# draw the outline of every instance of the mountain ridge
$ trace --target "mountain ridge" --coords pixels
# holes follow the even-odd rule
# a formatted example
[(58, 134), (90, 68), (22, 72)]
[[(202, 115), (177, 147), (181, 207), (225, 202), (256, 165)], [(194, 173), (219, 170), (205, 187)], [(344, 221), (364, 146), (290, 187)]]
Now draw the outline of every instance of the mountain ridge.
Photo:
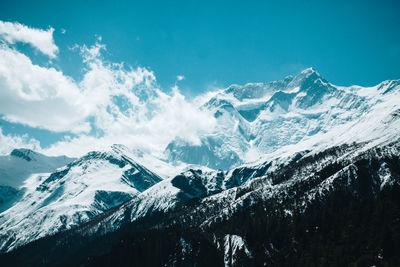
[(79, 224), (106, 210), (124, 203), (140, 192), (161, 181), (161, 178), (135, 162), (129, 157), (128, 150), (119, 146), (112, 146), (109, 150), (101, 152), (91, 152), (48, 174), (44, 173), (34, 175), (28, 178), (24, 185), (23, 193), (18, 202), (0, 214), (0, 250), (4, 252), (21, 245), (39, 238)]
[[(248, 167), (258, 175), (252, 179), (230, 189), (212, 193), (208, 196), (197, 195), (193, 201), (188, 201), (181, 206), (166, 212), (157, 212), (152, 208), (148, 214), (141, 218), (133, 219), (138, 214), (136, 209), (131, 209), (130, 205), (138, 200), (133, 199), (112, 211), (105, 216), (101, 215), (100, 221), (89, 222), (69, 231), (54, 236), (62, 248), (77, 239), (90, 241), (108, 239), (116, 233), (136, 232), (143, 233), (158, 229), (168, 229), (174, 225), (184, 228), (177, 233), (184, 233), (195, 227), (197, 234), (206, 233), (214, 231), (220, 237), (219, 228), (226, 223), (230, 223), (235, 216), (260, 204), (269, 212), (273, 212), (277, 209), (288, 218), (296, 214), (305, 212), (316, 203), (322, 203), (336, 192), (345, 192), (355, 198), (361, 196), (374, 199), (381, 191), (388, 190), (400, 185), (400, 170), (399, 159), (400, 143), (398, 139), (373, 147), (366, 151), (359, 150), (366, 145), (361, 143), (338, 147), (332, 147), (324, 151), (313, 154), (308, 151), (293, 157), (284, 167), (279, 164), (268, 172), (262, 171), (257, 167)], [(21, 250), (40, 248), (47, 242), (45, 238)], [(251, 260), (248, 255), (240, 256), (239, 249), (238, 254), (229, 256), (244, 260)], [(56, 260), (46, 253), (50, 253), (45, 248), (44, 257), (39, 255), (39, 259)], [(121, 222), (119, 230), (110, 230), (110, 226)], [(236, 234), (247, 243), (242, 233), (221, 232), (227, 234)], [(250, 253), (254, 253), (255, 246), (249, 245), (248, 249)], [(263, 166), (269, 169), (273, 166), (267, 162)], [(53, 237), (49, 237), (49, 245), (54, 244)], [(387, 180), (387, 171), (393, 175)], [(218, 245), (214, 243), (215, 248), (218, 252)], [(119, 215), (126, 218), (117, 218)], [(77, 249), (82, 249), (79, 244)], [(271, 256), (276, 254), (271, 251)], [(241, 172), (243, 176), (247, 172)], [(239, 228), (243, 231), (250, 231), (243, 229)]]
[[(211, 133), (200, 136), (200, 144), (193, 145), (180, 138), (173, 141), (165, 149), (166, 161), (137, 151), (132, 151), (122, 145), (114, 145), (105, 151), (93, 151), (52, 172), (32, 175), (24, 182), (25, 188), (19, 201), (0, 214), (0, 248), (2, 252), (10, 252), (11, 258), (26, 253), (39, 253), (34, 257), (38, 262), (67, 263), (69, 259), (61, 257), (60, 252), (66, 247), (70, 248), (68, 253), (94, 256), (87, 263), (97, 262), (97, 256), (113, 255), (110, 251), (126, 235), (134, 234), (127, 239), (137, 245), (136, 232), (145, 237), (158, 230), (161, 234), (171, 229), (177, 239), (170, 245), (180, 249), (167, 253), (163, 263), (180, 262), (179, 257), (190, 257), (190, 264), (202, 262), (193, 252), (210, 253), (226, 264), (259, 261), (251, 255), (258, 252), (247, 235), (248, 230), (241, 228), (233, 218), (243, 216), (251, 218), (251, 211), (262, 207), (273, 219), (285, 221), (285, 225), (292, 227), (289, 218), (295, 216), (301, 218), (316, 206), (329, 202), (332, 207), (339, 201), (335, 195), (345, 194), (353, 204), (361, 197), (375, 203), (384, 192), (394, 192), (400, 184), (400, 101), (400, 80), (386, 81), (372, 87), (341, 87), (329, 83), (313, 68), (272, 83), (248, 84), (242, 87), (233, 85), (212, 96), (199, 107), (211, 111), (218, 123)], [(9, 157), (28, 164), (35, 162), (36, 152), (25, 150), (14, 150)], [(252, 236), (267, 249), (271, 260), (281, 253), (274, 247), (278, 241), (274, 239), (271, 246)], [(2, 195), (16, 194), (12, 189), (4, 188)], [(222, 222), (232, 225), (236, 231), (227, 231)], [(46, 250), (42, 253), (35, 250), (36, 245)], [(94, 253), (98, 239), (101, 249)], [(195, 245), (195, 239), (207, 246)], [(189, 246), (196, 249), (189, 253)], [(268, 228), (267, 237), (273, 230)]]
[[(302, 140), (313, 138), (316, 134), (328, 132), (333, 128), (352, 121), (356, 121), (370, 112), (377, 103), (387, 101), (390, 95), (397, 98), (400, 86), (396, 80), (383, 82), (373, 87), (366, 87), (354, 86), (346, 87), (333, 85), (323, 78), (316, 70), (310, 68), (305, 70), (296, 76), (289, 76), (277, 82), (247, 84), (243, 86), (234, 85), (219, 91), (207, 101), (202, 107), (214, 113), (218, 125), (211, 133), (200, 136), (201, 144), (196, 146), (178, 139), (172, 141), (165, 149), (165, 155), (172, 162), (182, 162), (203, 165), (216, 169), (220, 168), (225, 170), (256, 159), (262, 155), (274, 152), (280, 148), (291, 144), (295, 144)], [(191, 151), (196, 151), (195, 155), (191, 155)]]

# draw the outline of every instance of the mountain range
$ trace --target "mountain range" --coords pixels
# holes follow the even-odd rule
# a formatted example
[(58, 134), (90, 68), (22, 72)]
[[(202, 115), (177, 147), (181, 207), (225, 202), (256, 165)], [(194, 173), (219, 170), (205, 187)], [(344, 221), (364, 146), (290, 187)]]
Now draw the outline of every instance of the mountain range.
[(104, 151), (93, 151), (77, 159), (65, 157), (49, 157), (27, 149), (14, 149), (10, 155), (0, 157), (0, 259), (6, 265), (67, 265), (94, 266), (115, 264), (130, 266), (185, 266), (189, 265), (242, 266), (346, 266), (400, 266), (400, 259), (396, 253), (400, 245), (400, 80), (385, 81), (373, 87), (350, 86), (346, 87), (333, 85), (321, 76), (315, 69), (309, 68), (296, 75), (272, 82), (230, 86), (212, 93), (199, 104), (199, 108), (210, 111), (217, 121), (215, 129), (198, 137), (201, 141), (197, 145), (181, 139), (172, 140), (165, 149), (163, 158), (157, 158), (120, 145), (115, 145)]

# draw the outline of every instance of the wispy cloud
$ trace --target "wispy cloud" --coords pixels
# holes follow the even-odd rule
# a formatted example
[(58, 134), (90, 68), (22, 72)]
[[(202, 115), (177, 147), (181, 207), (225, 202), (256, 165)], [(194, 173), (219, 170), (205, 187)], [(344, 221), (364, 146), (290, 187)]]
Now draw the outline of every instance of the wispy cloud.
[(54, 144), (46, 150), (47, 153), (56, 155), (62, 153), (66, 153), (72, 156), (77, 156), (84, 151), (104, 148), (115, 143), (122, 143), (132, 148), (138, 148), (149, 153), (160, 154), (169, 142), (178, 137), (194, 144), (200, 143), (199, 135), (213, 129), (215, 125), (215, 119), (208, 111), (200, 110), (196, 104), (186, 99), (179, 91), (178, 87), (174, 86), (171, 94), (166, 94), (158, 88), (154, 74), (143, 67), (134, 69), (129, 67), (125, 68), (123, 63), (110, 63), (101, 59), (101, 51), (106, 47), (98, 43), (91, 47), (81, 46), (81, 52), (89, 67), (88, 71), (79, 85), (86, 101), (85, 105), (94, 120), (93, 126), (102, 132), (102, 136), (95, 136), (88, 134), (81, 134), (76, 137), (63, 140)]
[(48, 30), (37, 29), (26, 26), (19, 23), (16, 23), (0, 21), (0, 38), (9, 44), (13, 44), (17, 42), (21, 42), (30, 44), (44, 54), (51, 58), (55, 58), (58, 52), (58, 48), (55, 44), (53, 36), (54, 29), (50, 27)]
[(89, 124), (81, 120), (86, 114), (85, 108), (81, 106), (82, 102), (80, 89), (73, 80), (54, 68), (41, 67), (33, 64), (31, 60), (25, 55), (17, 51), (6, 46), (0, 46), (0, 112), (6, 120), (53, 131), (62, 131), (85, 132), (89, 131)]
[(37, 151), (40, 150), (40, 144), (37, 140), (29, 138), (27, 134), (20, 136), (11, 135), (7, 135), (3, 134), (3, 132), (1, 128), (0, 129), (0, 155), (7, 154), (9, 154), (14, 148), (18, 148), (22, 147), (32, 149)]
[[(180, 93), (177, 85), (170, 94), (164, 93), (158, 86), (153, 72), (141, 67), (133, 68), (124, 63), (109, 62), (102, 57), (102, 51), (107, 50), (99, 37), (93, 46), (82, 45), (74, 47), (81, 54), (84, 65), (82, 80), (76, 81), (62, 72), (51, 67), (45, 67), (34, 64), (29, 57), (6, 45), (0, 46), (0, 113), (5, 120), (57, 132), (70, 132), (75, 134), (73, 138), (67, 137), (63, 140), (54, 144), (42, 151), (52, 154), (66, 154), (76, 156), (91, 150), (105, 147), (115, 143), (121, 143), (133, 148), (139, 148), (151, 153), (160, 153), (170, 141), (179, 136), (181, 138), (193, 143), (199, 143), (199, 134), (212, 130), (215, 125), (215, 118), (206, 111), (200, 110), (196, 104), (188, 100)], [(24, 144), (22, 141), (14, 144)], [(177, 79), (183, 79), (182, 75)], [(34, 142), (34, 148), (38, 145)]]

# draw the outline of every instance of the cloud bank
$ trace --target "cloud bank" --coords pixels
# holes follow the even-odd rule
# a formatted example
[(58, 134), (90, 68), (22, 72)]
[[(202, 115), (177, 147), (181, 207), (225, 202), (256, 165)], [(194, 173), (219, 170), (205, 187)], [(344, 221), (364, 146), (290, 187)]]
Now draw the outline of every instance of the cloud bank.
[(37, 140), (30, 138), (29, 138), (27, 134), (20, 136), (7, 135), (3, 134), (3, 132), (1, 128), (0, 129), (0, 155), (3, 155), (8, 154), (15, 148), (27, 148), (38, 151), (41, 150), (40, 144)]
[[(98, 40), (93, 46), (83, 45), (74, 48), (81, 55), (84, 66), (84, 74), (81, 80), (77, 81), (52, 67), (35, 65), (28, 56), (3, 43), (0, 48), (0, 114), (5, 120), (55, 132), (68, 132), (64, 139), (46, 148), (40, 148), (38, 142), (25, 137), (13, 137), (1, 135), (0, 146), (11, 137), (15, 141), (12, 146), (27, 146), (52, 155), (66, 154), (70, 156), (78, 156), (91, 150), (101, 149), (115, 143), (121, 143), (132, 148), (137, 148), (153, 154), (159, 154), (171, 140), (178, 137), (193, 143), (199, 143), (199, 134), (212, 130), (216, 122), (212, 115), (199, 109), (195, 103), (187, 100), (179, 91), (177, 85), (167, 94), (158, 87), (153, 71), (141, 67), (133, 68), (127, 64), (110, 62), (102, 57), (102, 53), (107, 47)], [(29, 28), (19, 24), (7, 27), (49, 34), (53, 29), (46, 31)], [(30, 43), (42, 51), (36, 39), (31, 40), (27, 36), (24, 42)], [(10, 40), (22, 40), (22, 37), (14, 37)], [(56, 50), (46, 50), (49, 55)], [(4, 26), (8, 22), (1, 22)]]
[(36, 29), (28, 27), (24, 25), (18, 23), (6, 22), (0, 21), (0, 36), (6, 43), (13, 44), (19, 42), (27, 43), (31, 45), (38, 50), (51, 58), (55, 58), (58, 51), (58, 47), (56, 46), (54, 41), (53, 36), (54, 29), (50, 27), (48, 30)]

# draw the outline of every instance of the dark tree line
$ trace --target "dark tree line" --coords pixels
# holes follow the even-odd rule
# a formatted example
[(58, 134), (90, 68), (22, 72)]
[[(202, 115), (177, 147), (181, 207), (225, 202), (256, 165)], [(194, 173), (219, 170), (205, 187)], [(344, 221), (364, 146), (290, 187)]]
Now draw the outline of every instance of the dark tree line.
[[(395, 185), (391, 189), (382, 191), (377, 198), (357, 198), (343, 192), (337, 192), (324, 202), (316, 201), (304, 212), (297, 212), (292, 216), (286, 214), (279, 209), (271, 209), (270, 203), (262, 203), (251, 208), (237, 213), (227, 221), (214, 225), (208, 229), (183, 229), (179, 226), (160, 230), (153, 230), (136, 233), (126, 233), (110, 251), (102, 255), (88, 258), (81, 263), (86, 266), (108, 266), (116, 264), (122, 266), (223, 266), (223, 248), (217, 248), (217, 242), (223, 245), (223, 237), (227, 234), (234, 234), (243, 237), (252, 253), (252, 258), (242, 252), (236, 255), (236, 266), (400, 266), (400, 186)], [(181, 239), (190, 244), (191, 250), (183, 250)]]

